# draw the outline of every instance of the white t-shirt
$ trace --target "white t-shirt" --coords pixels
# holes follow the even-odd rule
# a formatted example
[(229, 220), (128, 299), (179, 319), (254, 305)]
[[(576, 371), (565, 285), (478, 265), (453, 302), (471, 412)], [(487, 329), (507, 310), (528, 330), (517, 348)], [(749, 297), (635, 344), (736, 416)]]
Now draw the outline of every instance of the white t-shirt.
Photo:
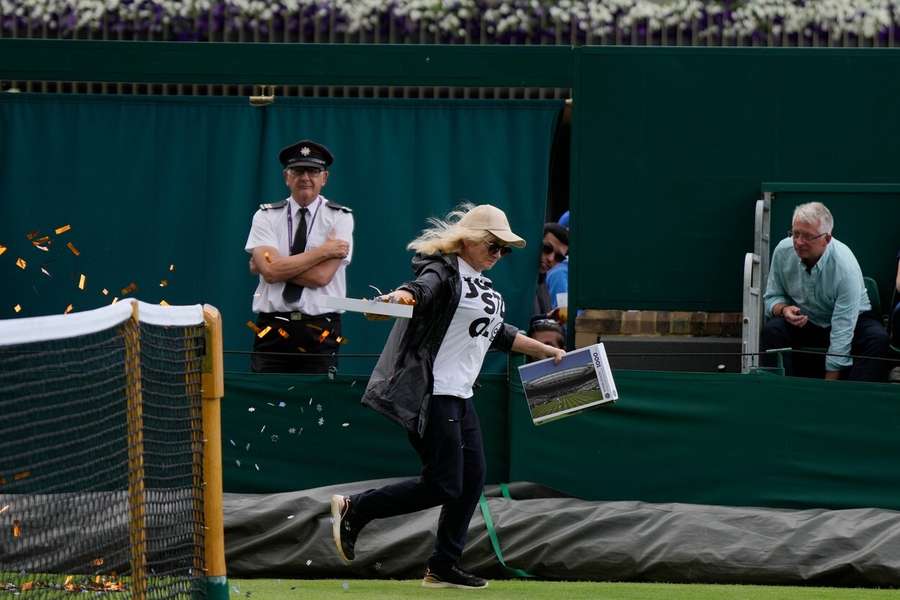
[[(299, 311), (305, 314), (314, 315), (340, 311), (324, 306), (319, 302), (322, 296), (346, 297), (346, 268), (351, 262), (353, 247), (352, 235), (354, 226), (352, 213), (326, 206), (327, 199), (320, 195), (308, 206), (307, 225), (307, 251), (324, 244), (330, 231), (335, 230), (335, 237), (348, 241), (351, 249), (343, 260), (329, 283), (319, 288), (305, 287), (298, 302), (288, 306), (282, 296), (285, 284), (281, 282), (269, 284), (260, 276), (252, 307), (254, 312), (290, 312)], [(245, 250), (250, 254), (258, 245), (275, 247), (281, 256), (289, 256), (291, 242), (301, 220), (300, 207), (292, 198), (288, 198), (287, 206), (283, 207), (257, 211), (254, 215)], [(288, 233), (288, 210), (291, 211), (293, 232)]]
[(460, 258), (458, 262), (461, 281), (460, 301), (439, 349), (433, 365), (434, 384), (433, 395), (449, 395), (467, 399), (473, 395), (472, 386), (480, 371), (485, 355), (503, 323), (505, 305), (502, 296), (493, 289), (491, 280), (483, 276)]

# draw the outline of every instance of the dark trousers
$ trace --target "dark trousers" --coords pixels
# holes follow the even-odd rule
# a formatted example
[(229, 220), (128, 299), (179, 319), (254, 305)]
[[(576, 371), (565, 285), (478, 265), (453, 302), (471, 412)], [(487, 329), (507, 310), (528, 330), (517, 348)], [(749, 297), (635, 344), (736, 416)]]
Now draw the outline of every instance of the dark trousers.
[(472, 400), (448, 396), (434, 396), (431, 401), (427, 426), (423, 438), (409, 433), (409, 439), (419, 456), (423, 466), (420, 477), (364, 492), (351, 497), (354, 525), (360, 528), (372, 520), (410, 513), (442, 505), (434, 550), (428, 562), (430, 566), (454, 564), (458, 563), (465, 545), (469, 524), (483, 489), (486, 467), (480, 424)]
[[(317, 316), (303, 315), (303, 319), (295, 320), (291, 319), (291, 313), (259, 313), (256, 324), (261, 331), (270, 326), (270, 330), (263, 338), (255, 336), (253, 352), (251, 356), (251, 368), (253, 372), (297, 373), (327, 373), (331, 367), (337, 367), (337, 353), (341, 343), (337, 341), (341, 334), (341, 314), (333, 313)], [(322, 338), (326, 330), (329, 334)], [(287, 336), (279, 332), (280, 328)]]
[[(763, 329), (761, 337), (761, 350), (790, 347), (791, 348), (827, 348), (830, 343), (830, 328), (823, 328), (808, 322), (803, 328), (790, 325), (782, 316), (768, 319)], [(886, 358), (888, 351), (888, 340), (887, 333), (878, 318), (871, 311), (860, 314), (857, 320), (850, 351), (852, 355)], [(825, 369), (825, 356), (799, 352), (787, 352), (783, 354), (785, 373), (794, 376), (820, 378), (824, 377)], [(850, 380), (881, 382), (886, 381), (889, 364), (887, 361), (855, 358), (851, 367), (843, 370), (842, 378)], [(775, 355), (763, 355), (760, 360), (763, 366), (775, 366), (776, 359)]]

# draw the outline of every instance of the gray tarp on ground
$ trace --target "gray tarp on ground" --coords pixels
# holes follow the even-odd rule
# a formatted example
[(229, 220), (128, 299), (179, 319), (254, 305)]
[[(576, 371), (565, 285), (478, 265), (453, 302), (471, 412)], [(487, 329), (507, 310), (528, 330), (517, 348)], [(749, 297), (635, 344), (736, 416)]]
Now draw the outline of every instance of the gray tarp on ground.
[[(548, 579), (878, 586), (900, 586), (900, 512), (878, 509), (823, 510), (790, 510), (681, 504), (650, 504), (629, 501), (592, 502), (562, 497), (556, 492), (532, 483), (509, 484), (513, 500), (489, 497), (489, 507), (507, 564)], [(364, 529), (357, 544), (357, 559), (349, 567), (340, 563), (331, 540), (329, 500), (332, 493), (353, 493), (395, 480), (376, 480), (273, 495), (224, 494), (226, 557), (230, 577), (338, 578), (419, 578), (432, 546), (439, 508), (374, 522)], [(491, 579), (507, 576), (493, 552), (480, 510), (475, 510), (462, 566)], [(488, 496), (500, 496), (496, 486), (486, 488)]]

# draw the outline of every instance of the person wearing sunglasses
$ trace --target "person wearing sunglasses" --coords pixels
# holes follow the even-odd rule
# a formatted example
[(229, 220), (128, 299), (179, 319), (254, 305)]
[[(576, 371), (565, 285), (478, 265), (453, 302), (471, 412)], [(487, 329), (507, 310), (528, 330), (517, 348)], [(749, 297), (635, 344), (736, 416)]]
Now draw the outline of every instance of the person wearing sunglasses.
[[(785, 353), (784, 358), (785, 374), (833, 380), (885, 381), (889, 362), (882, 360), (888, 354), (888, 335), (872, 308), (859, 264), (850, 248), (832, 236), (833, 216), (824, 204), (815, 201), (796, 206), (792, 219), (792, 225), (787, 237), (777, 244), (772, 256), (764, 299), (767, 319), (761, 335), (761, 349), (809, 347), (827, 347), (827, 355), (796, 353)], [(774, 366), (775, 356), (763, 356), (762, 365)]]
[(539, 262), (537, 288), (533, 309), (533, 314), (547, 314), (555, 308), (554, 299), (548, 288), (546, 280), (548, 272), (567, 258), (569, 237), (568, 230), (560, 224), (549, 222), (544, 224), (541, 254)]
[(430, 226), (406, 246), (416, 253), (411, 263), (416, 277), (377, 299), (414, 305), (413, 318), (396, 320), (363, 395), (362, 403), (403, 426), (423, 466), (420, 477), (351, 495), (334, 495), (331, 500), (332, 534), (339, 557), (348, 562), (355, 558), (357, 536), (370, 521), (442, 506), (433, 553), (428, 560), (422, 586), (432, 588), (483, 588), (488, 582), (459, 568), (470, 520), (480, 497), (485, 479), (485, 458), (478, 416), (472, 399), (474, 384), (488, 349), (520, 352), (534, 357), (562, 359), (564, 351), (529, 338), (505, 321), (505, 300), (485, 274), (514, 249), (525, 247), (525, 240), (511, 231), (505, 212), (491, 205), (465, 205), (441, 219), (429, 220)]

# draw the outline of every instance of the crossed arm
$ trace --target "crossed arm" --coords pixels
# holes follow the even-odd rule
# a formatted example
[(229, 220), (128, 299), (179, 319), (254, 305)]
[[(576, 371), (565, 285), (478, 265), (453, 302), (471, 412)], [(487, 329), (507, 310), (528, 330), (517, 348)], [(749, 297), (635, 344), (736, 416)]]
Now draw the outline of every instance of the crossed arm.
[(347, 241), (331, 237), (320, 246), (292, 256), (281, 256), (273, 246), (257, 246), (253, 250), (249, 266), (251, 272), (260, 274), (267, 283), (289, 282), (306, 287), (320, 287), (329, 283), (349, 251), (349, 245)]

